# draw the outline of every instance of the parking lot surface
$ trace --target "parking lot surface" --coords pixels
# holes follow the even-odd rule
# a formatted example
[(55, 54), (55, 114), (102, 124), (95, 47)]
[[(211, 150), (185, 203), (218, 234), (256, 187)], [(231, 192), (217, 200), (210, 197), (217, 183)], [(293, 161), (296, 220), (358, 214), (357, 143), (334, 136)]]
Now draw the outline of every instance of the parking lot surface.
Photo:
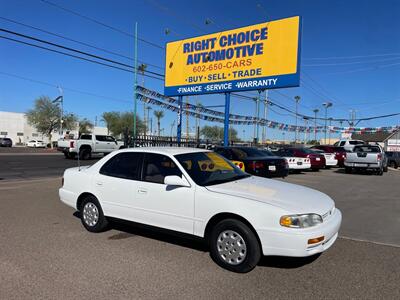
[[(327, 252), (316, 258), (306, 259), (275, 257), (265, 257), (252, 272), (245, 274), (232, 273), (219, 268), (211, 259), (205, 247), (200, 241), (140, 227), (129, 223), (114, 223), (112, 230), (98, 234), (89, 233), (85, 230), (73, 210), (60, 202), (58, 196), (62, 171), (67, 167), (76, 166), (76, 161), (64, 159), (62, 155), (34, 156), (0, 156), (0, 163), (22, 161), (23, 165), (18, 174), (11, 174), (2, 168), (3, 176), (8, 177), (0, 182), (0, 299), (59, 299), (102, 298), (129, 299), (164, 299), (169, 298), (218, 299), (228, 297), (258, 299), (274, 298), (279, 299), (310, 297), (332, 299), (398, 299), (400, 295), (400, 249), (399, 232), (400, 212), (398, 199), (400, 172), (391, 170), (383, 176), (356, 174), (343, 174), (339, 168), (291, 175), (283, 180), (315, 188), (331, 196), (343, 213), (343, 224), (339, 239)], [(40, 176), (33, 170), (42, 165), (51, 167), (41, 169)]]

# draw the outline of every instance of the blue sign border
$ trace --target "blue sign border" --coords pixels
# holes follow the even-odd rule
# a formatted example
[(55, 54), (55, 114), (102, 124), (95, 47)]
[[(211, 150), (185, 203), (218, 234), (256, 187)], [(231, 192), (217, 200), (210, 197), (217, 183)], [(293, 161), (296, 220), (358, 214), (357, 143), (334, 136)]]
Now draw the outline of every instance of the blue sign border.
[[(194, 95), (211, 94), (233, 92), (259, 90), (292, 87), (298, 87), (300, 84), (300, 71), (301, 49), (302, 23), (302, 16), (293, 16), (284, 18), (267, 21), (270, 22), (295, 17), (299, 17), (299, 26), (297, 56), (297, 73), (279, 75), (264, 77), (256, 77), (248, 79), (238, 80), (232, 80), (217, 82), (198, 84), (191, 84), (166, 87), (164, 82), (164, 95), (169, 96), (181, 96)], [(254, 82), (257, 82), (257, 87), (252, 86)], [(268, 83), (275, 83), (272, 85)], [(241, 27), (234, 29), (240, 29)]]

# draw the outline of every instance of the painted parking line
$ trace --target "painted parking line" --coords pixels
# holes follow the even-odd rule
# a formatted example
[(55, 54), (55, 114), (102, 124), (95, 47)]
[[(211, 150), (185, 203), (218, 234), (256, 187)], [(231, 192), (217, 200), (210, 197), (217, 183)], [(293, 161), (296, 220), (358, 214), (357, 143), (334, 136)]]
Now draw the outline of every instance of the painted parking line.
[(400, 245), (388, 243), (380, 242), (378, 242), (370, 240), (355, 238), (350, 237), (346, 236), (339, 235), (339, 238), (347, 240), (350, 240), (360, 242), (370, 243), (378, 245), (388, 246), (393, 247), (400, 248)]

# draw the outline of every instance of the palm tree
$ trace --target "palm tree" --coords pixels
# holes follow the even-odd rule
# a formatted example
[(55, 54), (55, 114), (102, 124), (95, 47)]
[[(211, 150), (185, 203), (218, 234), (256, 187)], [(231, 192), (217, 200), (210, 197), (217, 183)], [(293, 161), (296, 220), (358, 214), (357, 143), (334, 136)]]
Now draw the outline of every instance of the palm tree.
[(160, 122), (161, 118), (165, 117), (164, 116), (164, 112), (160, 110), (155, 110), (154, 113), (154, 115), (157, 119), (158, 132), (158, 136), (160, 136)]
[(94, 127), (93, 123), (89, 120), (85, 118), (84, 118), (80, 120), (79, 121), (79, 136), (82, 133), (91, 133)]

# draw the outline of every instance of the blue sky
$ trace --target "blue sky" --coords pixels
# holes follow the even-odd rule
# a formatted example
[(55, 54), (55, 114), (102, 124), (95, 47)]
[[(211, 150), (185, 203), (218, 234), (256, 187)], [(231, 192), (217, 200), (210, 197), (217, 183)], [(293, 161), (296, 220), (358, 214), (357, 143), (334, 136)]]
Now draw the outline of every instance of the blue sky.
[[(271, 91), (269, 95), (273, 101), (294, 110), (294, 95), (302, 96), (298, 112), (313, 116), (312, 109), (318, 108), (322, 111), (322, 102), (331, 101), (334, 105), (329, 110), (329, 116), (341, 118), (348, 117), (350, 109), (355, 109), (358, 117), (363, 117), (400, 112), (400, 20), (398, 16), (400, 1), (305, 0), (285, 1), (229, 1), (117, 0), (111, 1), (97, 0), (50, 0), (55, 3), (130, 33), (133, 33), (135, 21), (139, 24), (139, 36), (161, 46), (170, 41), (295, 15), (302, 15), (303, 21), (301, 60), (301, 87)], [(65, 101), (65, 110), (93, 120), (104, 112), (114, 110), (120, 111), (133, 110), (133, 75), (82, 61), (0, 39), (0, 110), (24, 112), (31, 108), (35, 99), (43, 94), (54, 98), (59, 94), (56, 87), (11, 77), (2, 73), (8, 73), (64, 87)], [(132, 38), (101, 26), (38, 0), (0, 0), (0, 17), (7, 18), (132, 57), (134, 43)], [(130, 60), (102, 52), (0, 19), (0, 27), (30, 35), (128, 63)], [(160, 67), (164, 67), (164, 50), (139, 42), (138, 56), (140, 60)], [(254, 115), (254, 102), (232, 98), (231, 112), (244, 115)], [(270, 120), (294, 124), (294, 116), (273, 106), (267, 115)], [(205, 105), (217, 105), (225, 103), (223, 94), (190, 97), (191, 104), (198, 100)], [(400, 123), (399, 116), (359, 123), (364, 127), (396, 125)], [(144, 77), (146, 87), (162, 92), (164, 82)], [(167, 111), (161, 125), (169, 132), (171, 123), (177, 115)], [(252, 137), (253, 126), (235, 126), (241, 136)], [(268, 137), (282, 138), (282, 133), (276, 130), (268, 130)], [(111, 99), (79, 93), (73, 90), (84, 91)], [(149, 66), (148, 70), (163, 73), (161, 69)], [(139, 114), (143, 117), (143, 104), (138, 104)], [(213, 23), (205, 26), (205, 19), (211, 19)], [(171, 29), (171, 34), (165, 35), (165, 28)], [(293, 137), (293, 133), (286, 133), (286, 138)], [(190, 126), (194, 126), (194, 120), (190, 118)]]

